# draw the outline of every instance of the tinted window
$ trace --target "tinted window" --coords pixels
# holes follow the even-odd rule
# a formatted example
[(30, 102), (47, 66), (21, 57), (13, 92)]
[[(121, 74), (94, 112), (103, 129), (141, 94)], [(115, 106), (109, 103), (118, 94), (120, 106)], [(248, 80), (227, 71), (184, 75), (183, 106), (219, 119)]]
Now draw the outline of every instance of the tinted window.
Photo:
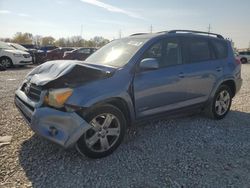
[(178, 40), (172, 39), (168, 40), (167, 40), (159, 42), (155, 44), (146, 51), (143, 57), (143, 59), (148, 58), (156, 58), (159, 63), (160, 67), (165, 67), (180, 64), (182, 63), (181, 52), (181, 48), (179, 44)]
[(79, 49), (78, 52), (79, 53), (90, 54), (91, 52), (91, 50), (87, 48), (83, 49)]
[(189, 62), (191, 63), (195, 62), (206, 61), (211, 59), (210, 52), (210, 50), (208, 42), (206, 39), (202, 39), (194, 38), (190, 40), (188, 40), (188, 50)]
[(214, 50), (215, 48), (216, 57), (217, 59), (221, 59), (226, 58), (228, 54), (227, 43), (224, 41), (213, 40), (212, 43)]
[(240, 55), (245, 55), (245, 52), (239, 52)]
[(250, 55), (250, 52), (247, 52), (247, 55)]

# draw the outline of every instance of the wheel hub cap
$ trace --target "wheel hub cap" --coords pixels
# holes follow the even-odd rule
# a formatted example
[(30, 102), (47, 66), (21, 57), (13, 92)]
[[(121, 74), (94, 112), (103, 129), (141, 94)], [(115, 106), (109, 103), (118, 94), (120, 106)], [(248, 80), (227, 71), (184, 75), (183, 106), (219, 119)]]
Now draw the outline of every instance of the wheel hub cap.
[(217, 97), (215, 104), (215, 110), (217, 114), (221, 116), (222, 115), (223, 115), (228, 111), (230, 103), (230, 93), (229, 95), (228, 91), (224, 90), (222, 91), (221, 91)]
[(85, 141), (90, 150), (97, 152), (101, 152), (106, 151), (112, 147), (115, 144), (119, 137), (120, 133), (120, 123), (118, 119), (115, 115), (107, 113), (105, 113), (97, 116), (90, 121), (90, 123), (93, 127), (93, 128), (87, 131), (85, 135)]

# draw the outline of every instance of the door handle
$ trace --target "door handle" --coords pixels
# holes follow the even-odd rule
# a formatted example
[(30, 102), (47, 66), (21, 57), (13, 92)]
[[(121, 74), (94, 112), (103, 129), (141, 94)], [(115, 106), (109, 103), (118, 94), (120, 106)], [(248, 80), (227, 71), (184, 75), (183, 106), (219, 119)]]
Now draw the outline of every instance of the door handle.
[(216, 67), (216, 71), (219, 72), (220, 72), (224, 69), (221, 67)]
[(179, 75), (180, 78), (184, 78), (185, 76), (183, 72), (180, 72)]

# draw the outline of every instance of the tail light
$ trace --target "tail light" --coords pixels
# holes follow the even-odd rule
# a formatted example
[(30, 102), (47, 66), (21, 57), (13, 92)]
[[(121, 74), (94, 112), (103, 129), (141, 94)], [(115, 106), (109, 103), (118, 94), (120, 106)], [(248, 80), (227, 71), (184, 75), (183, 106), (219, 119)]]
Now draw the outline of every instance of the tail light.
[(241, 65), (241, 63), (240, 59), (236, 58), (235, 57), (235, 62), (237, 65)]

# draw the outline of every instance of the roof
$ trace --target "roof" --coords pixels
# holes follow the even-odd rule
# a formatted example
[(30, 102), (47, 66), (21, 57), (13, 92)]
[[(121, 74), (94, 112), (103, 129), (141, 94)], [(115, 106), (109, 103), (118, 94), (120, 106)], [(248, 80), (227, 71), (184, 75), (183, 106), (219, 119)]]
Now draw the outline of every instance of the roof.
[(173, 34), (186, 36), (187, 35), (195, 35), (211, 37), (213, 36), (213, 38), (224, 39), (224, 37), (222, 35), (214, 33), (205, 32), (201, 31), (187, 30), (172, 30), (170, 31), (163, 31), (155, 33), (137, 33), (130, 35), (130, 37), (143, 38), (152, 38), (157, 36)]

